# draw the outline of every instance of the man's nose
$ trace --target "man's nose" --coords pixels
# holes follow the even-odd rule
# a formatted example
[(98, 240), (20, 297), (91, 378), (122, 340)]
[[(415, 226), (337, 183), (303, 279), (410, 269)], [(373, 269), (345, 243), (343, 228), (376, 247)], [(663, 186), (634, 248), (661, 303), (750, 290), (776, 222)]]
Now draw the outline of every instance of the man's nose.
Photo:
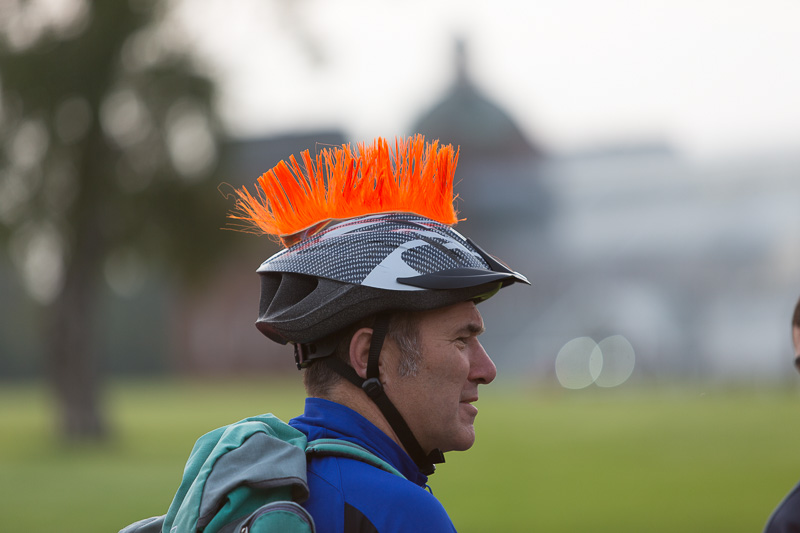
[(479, 383), (486, 384), (490, 383), (495, 379), (497, 372), (496, 366), (485, 350), (480, 342), (476, 338), (476, 351), (472, 362), (471, 363), (470, 381), (475, 381)]

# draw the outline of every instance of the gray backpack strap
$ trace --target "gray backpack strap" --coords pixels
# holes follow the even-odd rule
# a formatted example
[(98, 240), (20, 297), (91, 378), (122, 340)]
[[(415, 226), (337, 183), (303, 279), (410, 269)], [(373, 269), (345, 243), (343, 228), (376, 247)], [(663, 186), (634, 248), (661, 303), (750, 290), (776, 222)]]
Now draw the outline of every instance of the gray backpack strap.
[(382, 459), (357, 444), (339, 439), (318, 439), (308, 443), (306, 450), (306, 456), (333, 456), (349, 458), (361, 461), (402, 478), (407, 479), (397, 469)]

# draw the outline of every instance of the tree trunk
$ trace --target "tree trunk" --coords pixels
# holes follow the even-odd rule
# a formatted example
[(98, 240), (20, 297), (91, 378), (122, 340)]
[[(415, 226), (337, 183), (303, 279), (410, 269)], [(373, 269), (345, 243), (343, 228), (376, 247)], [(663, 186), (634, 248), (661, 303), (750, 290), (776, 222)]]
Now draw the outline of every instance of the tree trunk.
[(97, 230), (87, 235), (79, 231), (80, 241), (74, 250), (66, 270), (64, 287), (51, 308), (51, 317), (49, 330), (48, 363), (49, 375), (58, 406), (58, 424), (61, 437), (68, 442), (91, 441), (103, 440), (108, 434), (108, 427), (101, 409), (100, 392), (100, 371), (93, 334), (94, 314), (96, 307), (100, 258), (97, 241), (93, 242)]
[(97, 121), (86, 142), (83, 156), (79, 161), (79, 170), (83, 178), (69, 216), (73, 239), (65, 258), (64, 286), (51, 307), (47, 368), (57, 404), (58, 427), (61, 437), (67, 442), (94, 441), (104, 440), (108, 435), (108, 425), (102, 409), (101, 392), (102, 374), (98, 358), (95, 330), (98, 293), (103, 284), (102, 265), (107, 245), (103, 225), (103, 196), (107, 178), (104, 165), (110, 158), (104, 157), (107, 152)]

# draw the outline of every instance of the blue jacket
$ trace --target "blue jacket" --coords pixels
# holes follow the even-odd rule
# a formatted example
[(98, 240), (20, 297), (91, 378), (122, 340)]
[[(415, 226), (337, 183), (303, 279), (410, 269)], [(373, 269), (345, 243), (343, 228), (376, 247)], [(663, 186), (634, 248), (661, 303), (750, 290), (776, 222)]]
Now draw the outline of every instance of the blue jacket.
[(773, 512), (768, 521), (764, 531), (766, 533), (800, 533), (800, 482), (784, 499)]
[(421, 474), (413, 461), (400, 446), (360, 414), (340, 404), (317, 398), (307, 398), (304, 414), (291, 420), (289, 424), (307, 435), (309, 441), (324, 438), (342, 439), (360, 445), (392, 465), (404, 475), (404, 479), (357, 460), (330, 456), (310, 458), (307, 472), (310, 497), (303, 505), (314, 518), (318, 533), (369, 532), (391, 533), (396, 532), (453, 532), (455, 528), (441, 504), (426, 488), (427, 477)]

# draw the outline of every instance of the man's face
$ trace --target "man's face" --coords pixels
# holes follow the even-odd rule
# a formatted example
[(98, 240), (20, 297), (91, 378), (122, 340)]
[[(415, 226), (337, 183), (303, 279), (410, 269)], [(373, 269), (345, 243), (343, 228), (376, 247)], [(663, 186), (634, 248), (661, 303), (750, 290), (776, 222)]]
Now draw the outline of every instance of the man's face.
[[(797, 361), (797, 357), (800, 357), (800, 327), (794, 326), (792, 330), (792, 335), (796, 361), (796, 365), (798, 365)], [(800, 371), (800, 365), (796, 368)]]
[(397, 347), (388, 341), (382, 359), (384, 369), (385, 391), (402, 415), (425, 452), (438, 448), (444, 452), (454, 450), (467, 450), (475, 441), (474, 421), (478, 409), (471, 403), (478, 400), (478, 384), (489, 384), (496, 377), (496, 367), (476, 337), (485, 329), (481, 316), (474, 303), (464, 302), (449, 307), (421, 313), (418, 325), (418, 335), (421, 357), (418, 374), (411, 376), (398, 375)]

